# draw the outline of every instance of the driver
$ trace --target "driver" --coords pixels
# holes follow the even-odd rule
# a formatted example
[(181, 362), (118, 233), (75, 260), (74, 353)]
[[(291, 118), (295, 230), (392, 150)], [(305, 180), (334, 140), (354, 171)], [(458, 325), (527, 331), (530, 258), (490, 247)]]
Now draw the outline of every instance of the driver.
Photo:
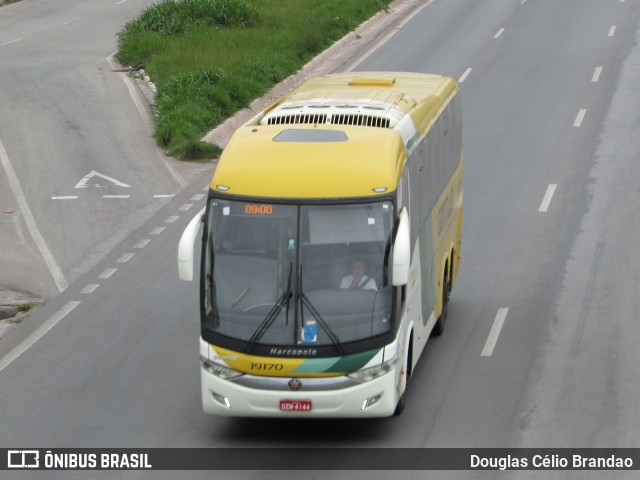
[(352, 273), (344, 276), (341, 281), (340, 288), (345, 289), (353, 288), (356, 289), (369, 289), (377, 291), (377, 286), (375, 280), (365, 274), (366, 268), (366, 264), (364, 260), (360, 258), (357, 258), (352, 261), (351, 269)]

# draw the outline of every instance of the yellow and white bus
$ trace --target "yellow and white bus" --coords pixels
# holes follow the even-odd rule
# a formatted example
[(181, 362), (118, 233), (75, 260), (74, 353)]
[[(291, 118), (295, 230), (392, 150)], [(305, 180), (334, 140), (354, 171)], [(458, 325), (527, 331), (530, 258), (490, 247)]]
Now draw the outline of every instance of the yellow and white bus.
[(201, 263), (201, 327), (200, 352), (203, 411), (226, 416), (385, 417), (403, 411), (406, 386), (429, 337), (443, 333), (449, 295), (459, 268), (462, 219), (463, 179), (462, 117), (456, 82), (450, 78), (428, 74), (379, 72), (335, 74), (311, 80), (257, 115), (235, 132), (221, 156), (211, 182), (206, 207), (190, 222), (181, 239), (178, 254), (180, 278), (192, 281), (195, 241), (203, 224)]

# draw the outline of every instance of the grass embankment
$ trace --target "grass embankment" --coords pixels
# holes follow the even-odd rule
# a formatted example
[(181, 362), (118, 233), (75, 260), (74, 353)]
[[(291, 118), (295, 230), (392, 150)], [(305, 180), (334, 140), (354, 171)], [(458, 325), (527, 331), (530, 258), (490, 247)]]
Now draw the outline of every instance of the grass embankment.
[(171, 155), (183, 159), (211, 158), (219, 153), (219, 149), (200, 140), (204, 134), (267, 92), (276, 84), (298, 70), (313, 57), (377, 12), (388, 7), (390, 0), (163, 0), (143, 10), (138, 18), (125, 25), (118, 35), (118, 59), (121, 64), (144, 69), (157, 86), (156, 105), (158, 113), (155, 138)]

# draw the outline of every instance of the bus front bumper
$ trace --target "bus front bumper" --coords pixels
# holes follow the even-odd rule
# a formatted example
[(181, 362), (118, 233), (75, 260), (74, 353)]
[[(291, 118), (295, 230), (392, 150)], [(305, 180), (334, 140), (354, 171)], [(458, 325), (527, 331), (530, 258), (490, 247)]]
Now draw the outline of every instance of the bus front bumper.
[[(312, 385), (316, 379), (308, 378), (295, 379), (302, 384), (296, 392), (286, 388), (290, 379), (271, 379), (282, 382), (278, 389), (250, 388), (230, 380), (225, 380), (220, 378), (201, 367), (202, 403), (204, 412), (212, 415), (243, 417), (296, 417), (300, 418), (377, 417), (387, 417), (393, 415), (398, 401), (396, 386), (399, 373), (397, 369), (393, 369), (388, 373), (368, 382), (353, 384), (344, 388), (336, 388), (328, 390), (305, 390), (305, 385)], [(346, 377), (338, 377), (337, 382)]]

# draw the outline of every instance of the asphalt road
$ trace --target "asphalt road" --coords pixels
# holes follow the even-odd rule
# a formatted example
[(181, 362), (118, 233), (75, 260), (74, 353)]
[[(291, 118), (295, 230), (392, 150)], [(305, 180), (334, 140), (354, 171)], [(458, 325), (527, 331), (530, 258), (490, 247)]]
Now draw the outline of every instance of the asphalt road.
[[(383, 45), (356, 66), (357, 70), (408, 70), (438, 72), (458, 77), (463, 97), (466, 170), (462, 261), (444, 336), (430, 341), (414, 375), (402, 417), (370, 421), (297, 421), (222, 419), (201, 414), (197, 345), (199, 330), (196, 285), (177, 281), (176, 246), (183, 228), (203, 202), (206, 175), (194, 182), (128, 235), (102, 260), (49, 302), (29, 322), (46, 326), (50, 318), (61, 320), (20, 356), (0, 370), (0, 447), (240, 447), (252, 446), (302, 447), (640, 447), (638, 320), (638, 282), (640, 257), (633, 246), (640, 233), (638, 190), (640, 110), (636, 92), (640, 76), (640, 6), (636, 1), (602, 0), (434, 0)], [(504, 478), (493, 473), (447, 472), (307, 472), (304, 478)], [(176, 472), (126, 473), (50, 474), (45, 478), (176, 478)], [(180, 478), (281, 478), (281, 472), (185, 472)], [(602, 478), (603, 472), (522, 473), (505, 478)], [(7, 354), (30, 333), (21, 328), (0, 344), (0, 362), (7, 363)], [(623, 472), (606, 472), (606, 478), (637, 478)]]
[(0, 141), (4, 148), (0, 197), (3, 209), (1, 239), (10, 246), (1, 257), (0, 283), (3, 287), (29, 291), (44, 297), (58, 293), (97, 262), (141, 222), (145, 220), (187, 182), (155, 146), (128, 89), (124, 74), (115, 73), (113, 64), (106, 59), (116, 50), (116, 32), (151, 1), (104, 2), (95, 0), (58, 2), (31, 0), (1, 7), (0, 14), (0, 103), (3, 113), (0, 117)]

